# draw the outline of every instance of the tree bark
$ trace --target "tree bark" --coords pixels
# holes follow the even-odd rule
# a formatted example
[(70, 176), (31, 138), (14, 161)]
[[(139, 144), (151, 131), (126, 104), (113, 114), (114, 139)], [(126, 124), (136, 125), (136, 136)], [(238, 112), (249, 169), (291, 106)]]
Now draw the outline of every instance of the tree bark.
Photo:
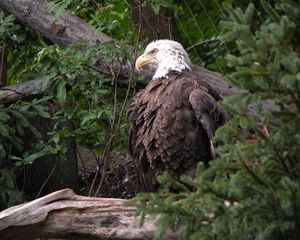
[(132, 20), (136, 26), (137, 32), (140, 24), (141, 24), (141, 39), (150, 41), (160, 39), (170, 39), (180, 41), (179, 33), (171, 10), (165, 7), (161, 7), (159, 13), (155, 14), (149, 2), (144, 6), (140, 6), (142, 1), (140, 0), (138, 1), (130, 1), (130, 4), (132, 12)]
[(42, 86), (42, 85), (45, 79), (46, 78), (40, 78), (23, 83), (15, 85), (8, 86), (0, 88), (0, 103), (5, 103), (14, 102), (21, 99), (28, 98), (29, 96), (32, 98), (37, 96), (42, 93), (36, 91)]
[[(1, 239), (17, 239), (52, 238), (57, 238), (96, 239), (118, 239), (122, 240), (133, 239), (153, 239), (155, 230), (154, 224), (156, 217), (150, 216), (146, 216), (143, 226), (139, 229), (139, 219), (136, 215), (136, 208), (124, 205), (127, 200), (107, 198), (92, 198), (75, 195), (70, 189), (64, 189), (27, 203), (12, 207), (0, 212), (0, 233)], [(169, 231), (164, 234), (164, 239), (178, 239), (179, 234)]]

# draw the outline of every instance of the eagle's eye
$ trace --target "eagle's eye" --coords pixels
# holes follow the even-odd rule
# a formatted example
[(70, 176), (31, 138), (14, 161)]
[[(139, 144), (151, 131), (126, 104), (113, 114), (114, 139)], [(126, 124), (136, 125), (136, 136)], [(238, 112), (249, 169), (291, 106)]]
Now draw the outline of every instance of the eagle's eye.
[(154, 49), (150, 51), (149, 54), (155, 54), (159, 51), (156, 49)]

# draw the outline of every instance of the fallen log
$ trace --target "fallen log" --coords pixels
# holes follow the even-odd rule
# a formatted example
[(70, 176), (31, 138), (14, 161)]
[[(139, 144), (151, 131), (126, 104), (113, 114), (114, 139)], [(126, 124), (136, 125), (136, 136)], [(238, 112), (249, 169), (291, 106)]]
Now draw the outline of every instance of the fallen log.
[[(60, 238), (93, 239), (121, 239), (125, 240), (134, 239), (153, 239), (155, 230), (154, 223), (157, 217), (147, 216), (142, 227), (139, 227), (139, 219), (136, 215), (134, 206), (125, 206), (126, 200), (109, 198), (94, 198), (75, 195), (71, 189), (64, 189), (50, 194), (36, 200), (6, 209), (0, 213), (0, 233), (1, 239), (31, 239), (44, 237), (51, 238)], [(178, 239), (179, 234), (169, 231), (164, 234), (164, 239)]]

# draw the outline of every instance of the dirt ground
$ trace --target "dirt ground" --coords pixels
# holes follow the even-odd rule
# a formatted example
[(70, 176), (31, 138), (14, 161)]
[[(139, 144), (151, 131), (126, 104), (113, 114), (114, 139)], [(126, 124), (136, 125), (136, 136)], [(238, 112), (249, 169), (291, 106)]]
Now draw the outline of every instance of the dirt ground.
[[(101, 164), (101, 160), (98, 158), (96, 153), (84, 147), (79, 146), (77, 159), (78, 159), (79, 176), (80, 180), (80, 194), (83, 195), (97, 197), (126, 198), (131, 198), (135, 196), (137, 192), (141, 191), (141, 186), (140, 177), (138, 177), (136, 169), (133, 160), (128, 153), (124, 152), (115, 152), (111, 153), (108, 160), (108, 164), (106, 168), (106, 173), (103, 179), (103, 182), (99, 188), (102, 176), (100, 168), (97, 171), (97, 162)], [(98, 194), (96, 194), (98, 187), (99, 189)]]

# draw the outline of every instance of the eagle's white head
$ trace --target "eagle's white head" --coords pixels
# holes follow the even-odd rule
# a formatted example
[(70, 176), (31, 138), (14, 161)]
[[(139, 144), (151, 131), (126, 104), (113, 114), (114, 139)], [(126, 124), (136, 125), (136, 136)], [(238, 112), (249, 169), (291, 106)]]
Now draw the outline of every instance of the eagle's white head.
[(146, 48), (144, 52), (136, 61), (135, 66), (138, 71), (147, 75), (151, 75), (152, 79), (167, 78), (167, 74), (171, 71), (181, 72), (184, 70), (191, 70), (192, 64), (188, 57), (188, 55), (181, 44), (175, 41), (169, 40), (158, 40), (150, 43)]

